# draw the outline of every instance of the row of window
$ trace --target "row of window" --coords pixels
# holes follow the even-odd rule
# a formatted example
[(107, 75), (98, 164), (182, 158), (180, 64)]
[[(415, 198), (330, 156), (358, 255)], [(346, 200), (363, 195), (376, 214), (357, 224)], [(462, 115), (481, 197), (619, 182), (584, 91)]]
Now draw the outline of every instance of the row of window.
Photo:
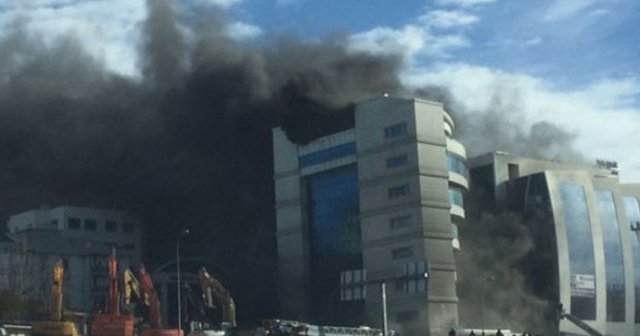
[(464, 158), (452, 153), (447, 153), (447, 164), (448, 170), (459, 174), (465, 177), (466, 178), (468, 178), (468, 169)]
[[(67, 218), (67, 229), (77, 231), (83, 230), (92, 232), (98, 230), (97, 219), (87, 219), (81, 220), (80, 218), (72, 217)], [(104, 223), (104, 231), (107, 232), (114, 232), (114, 233), (119, 231), (118, 222), (111, 220), (106, 220)], [(122, 223), (121, 231), (125, 233), (135, 233), (135, 225), (129, 221)], [(57, 227), (57, 220), (55, 219), (51, 221), (52, 226)]]
[(356, 153), (356, 145), (354, 141), (349, 143), (343, 144), (324, 149), (314, 152), (303, 155), (299, 157), (299, 164), (300, 168), (304, 168), (310, 166), (334, 160), (340, 158), (346, 157), (352, 155)]
[(407, 126), (406, 122), (402, 122), (400, 123), (394, 124), (384, 128), (384, 135), (385, 139), (389, 139), (396, 138), (403, 136), (407, 134)]

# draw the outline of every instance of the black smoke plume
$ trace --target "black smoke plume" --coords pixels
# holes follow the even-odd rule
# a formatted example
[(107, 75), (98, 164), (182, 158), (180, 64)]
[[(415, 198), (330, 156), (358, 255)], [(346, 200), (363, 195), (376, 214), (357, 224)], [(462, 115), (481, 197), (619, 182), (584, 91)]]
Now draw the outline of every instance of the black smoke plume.
[[(415, 92), (403, 87), (398, 76), (404, 65), (400, 56), (375, 56), (350, 50), (345, 37), (333, 36), (312, 43), (289, 37), (276, 38), (256, 46), (232, 40), (225, 33), (225, 13), (209, 10), (187, 17), (167, 0), (147, 0), (149, 17), (140, 25), (143, 36), (139, 51), (140, 78), (125, 77), (110, 72), (100, 62), (90, 57), (73, 37), (63, 37), (49, 45), (26, 29), (24, 19), (16, 20), (0, 41), (0, 216), (4, 217), (45, 204), (52, 206), (64, 204), (120, 208), (136, 213), (146, 225), (150, 253), (145, 260), (156, 265), (172, 259), (179, 229), (189, 227), (193, 233), (182, 241), (185, 257), (200, 257), (215, 267), (221, 280), (236, 294), (240, 323), (252, 324), (261, 317), (275, 315), (275, 226), (271, 128), (281, 124), (291, 140), (304, 144), (324, 134), (351, 126), (354, 102), (386, 93), (393, 95), (412, 94), (441, 101), (455, 114), (461, 130), (473, 135), (471, 126), (463, 127), (468, 111), (461, 111), (443, 88), (427, 88)], [(537, 135), (539, 130), (556, 134), (543, 124), (533, 133), (515, 133), (543, 144), (550, 137)], [(466, 146), (482, 143), (492, 150), (497, 143), (485, 137), (478, 143), (470, 135)], [(479, 133), (492, 136), (503, 133), (499, 132)]]
[(183, 240), (184, 257), (198, 257), (208, 261), (236, 297), (241, 323), (253, 322), (259, 318), (275, 314), (275, 224), (272, 168), (271, 128), (281, 123), (292, 140), (302, 143), (338, 128), (349, 127), (350, 117), (337, 117), (338, 123), (328, 117), (350, 110), (353, 102), (384, 92), (397, 93), (402, 89), (397, 74), (402, 65), (399, 58), (374, 56), (348, 51), (345, 38), (334, 36), (318, 42), (305, 42), (285, 36), (257, 47), (237, 42), (225, 35), (225, 14), (212, 9), (185, 20), (185, 14), (165, 0), (148, 0), (148, 17), (140, 26), (142, 33), (138, 62), (142, 78), (132, 78), (116, 75), (86, 53), (82, 46), (71, 37), (63, 37), (49, 45), (27, 30), (24, 19), (16, 21), (0, 42), (0, 214), (5, 220), (9, 215), (42, 205), (58, 206), (64, 204), (119, 208), (135, 212), (147, 225), (149, 252), (146, 262), (157, 265), (174, 258), (177, 233), (187, 226), (193, 233)]

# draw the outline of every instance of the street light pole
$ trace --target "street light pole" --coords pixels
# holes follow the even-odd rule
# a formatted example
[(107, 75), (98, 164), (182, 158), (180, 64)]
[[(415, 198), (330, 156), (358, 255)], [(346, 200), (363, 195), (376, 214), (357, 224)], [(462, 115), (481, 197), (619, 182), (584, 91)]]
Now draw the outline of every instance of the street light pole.
[(177, 275), (177, 293), (178, 315), (178, 327), (179, 335), (182, 336), (182, 318), (181, 313), (182, 315), (181, 306), (181, 281), (180, 258), (180, 245), (181, 239), (185, 236), (189, 234), (189, 229), (185, 229), (181, 231), (177, 241), (176, 248), (176, 253)]
[(381, 291), (382, 305), (382, 336), (387, 336), (388, 324), (387, 308), (386, 291), (386, 283), (383, 279), (380, 284)]

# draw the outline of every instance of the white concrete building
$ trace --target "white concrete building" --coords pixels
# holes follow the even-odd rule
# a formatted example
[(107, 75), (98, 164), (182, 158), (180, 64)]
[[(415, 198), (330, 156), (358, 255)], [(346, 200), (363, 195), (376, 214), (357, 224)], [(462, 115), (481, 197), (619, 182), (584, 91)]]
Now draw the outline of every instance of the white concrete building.
[(7, 222), (8, 236), (11, 240), (0, 243), (0, 290), (9, 290), (17, 293), (25, 298), (45, 301), (49, 299), (51, 273), (53, 265), (58, 259), (62, 259), (65, 267), (64, 290), (65, 308), (75, 310), (88, 312), (103, 308), (107, 282), (106, 262), (112, 246), (116, 247), (121, 269), (130, 265), (137, 267), (142, 258), (143, 230), (138, 220), (126, 212), (114, 210), (67, 206), (30, 210), (11, 216)]

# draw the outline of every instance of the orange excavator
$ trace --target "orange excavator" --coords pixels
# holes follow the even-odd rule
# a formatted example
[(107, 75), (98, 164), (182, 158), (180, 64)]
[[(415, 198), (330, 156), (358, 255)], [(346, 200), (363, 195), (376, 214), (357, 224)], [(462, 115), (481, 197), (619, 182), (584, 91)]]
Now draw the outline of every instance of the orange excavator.
[(63, 320), (63, 309), (62, 305), (63, 299), (63, 285), (64, 269), (62, 261), (60, 260), (54, 265), (53, 272), (52, 291), (49, 309), (49, 320), (45, 321), (35, 322), (32, 327), (32, 331), (31, 335), (36, 336), (79, 336), (79, 334), (74, 323), (72, 322)]
[(161, 318), (159, 300), (157, 293), (149, 275), (147, 273), (144, 265), (141, 265), (139, 269), (139, 275), (140, 281), (138, 281), (131, 270), (126, 269), (124, 273), (125, 291), (125, 304), (128, 305), (131, 300), (131, 293), (135, 294), (141, 302), (149, 307), (149, 319), (150, 327), (142, 331), (141, 336), (183, 336), (182, 330), (178, 329), (165, 329), (161, 327)]
[(112, 248), (112, 252), (108, 260), (108, 294), (106, 300), (105, 312), (96, 316), (91, 325), (91, 336), (133, 336), (133, 316), (129, 314), (120, 314), (118, 282), (118, 263), (115, 248)]

